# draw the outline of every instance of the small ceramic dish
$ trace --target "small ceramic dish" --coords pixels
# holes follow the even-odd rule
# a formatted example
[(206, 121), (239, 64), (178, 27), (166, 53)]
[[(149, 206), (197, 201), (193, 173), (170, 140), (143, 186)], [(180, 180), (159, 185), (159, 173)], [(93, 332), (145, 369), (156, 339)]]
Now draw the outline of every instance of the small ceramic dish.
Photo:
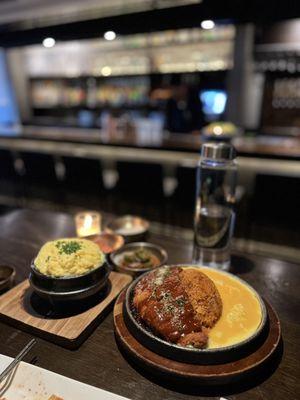
[[(120, 272), (129, 274), (132, 276), (136, 276), (161, 266), (166, 263), (168, 258), (167, 253), (163, 248), (157, 245), (145, 242), (136, 242), (134, 243), (130, 243), (125, 245), (121, 248), (110, 255), (109, 259), (114, 268), (115, 269)], [(123, 258), (126, 254), (131, 254), (140, 250), (145, 250), (153, 255), (157, 260), (157, 265), (149, 268), (145, 266), (141, 267), (134, 267), (124, 266), (122, 262)]]
[(11, 266), (5, 265), (0, 265), (0, 292), (2, 292), (10, 288), (11, 288), (12, 285), (14, 280), (15, 274), (15, 268)]
[(120, 235), (106, 232), (98, 235), (91, 235), (84, 238), (92, 241), (99, 246), (100, 250), (105, 254), (109, 254), (117, 250), (123, 246), (125, 242), (123, 237)]
[(150, 225), (148, 221), (137, 216), (126, 215), (115, 219), (109, 223), (108, 223), (106, 227), (106, 231), (110, 233), (114, 233), (120, 235), (124, 237), (126, 242), (133, 242), (145, 239), (149, 229), (149, 225)]

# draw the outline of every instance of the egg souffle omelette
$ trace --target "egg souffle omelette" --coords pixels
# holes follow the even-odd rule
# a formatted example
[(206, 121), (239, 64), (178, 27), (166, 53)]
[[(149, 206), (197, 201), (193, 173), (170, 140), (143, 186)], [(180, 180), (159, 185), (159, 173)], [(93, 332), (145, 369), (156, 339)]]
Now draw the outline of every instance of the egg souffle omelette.
[(104, 264), (105, 258), (104, 254), (94, 242), (85, 239), (71, 238), (63, 238), (56, 240), (50, 241), (44, 244), (40, 250), (34, 262), (36, 269), (42, 274), (58, 278), (72, 276), (77, 276), (85, 274)]

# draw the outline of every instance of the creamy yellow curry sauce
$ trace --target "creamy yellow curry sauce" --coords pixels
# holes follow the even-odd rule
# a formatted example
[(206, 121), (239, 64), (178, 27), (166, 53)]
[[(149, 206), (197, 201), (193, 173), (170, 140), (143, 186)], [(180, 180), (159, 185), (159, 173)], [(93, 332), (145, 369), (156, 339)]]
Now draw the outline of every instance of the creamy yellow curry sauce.
[(212, 280), (213, 280), (219, 292), (222, 299), (223, 307), (222, 314), (219, 320), (209, 333), (209, 343), (208, 348), (216, 348), (228, 346), (238, 343), (252, 336), (258, 329), (262, 321), (262, 310), (260, 302), (255, 292), (249, 287), (234, 277), (220, 271), (209, 268), (198, 268)]

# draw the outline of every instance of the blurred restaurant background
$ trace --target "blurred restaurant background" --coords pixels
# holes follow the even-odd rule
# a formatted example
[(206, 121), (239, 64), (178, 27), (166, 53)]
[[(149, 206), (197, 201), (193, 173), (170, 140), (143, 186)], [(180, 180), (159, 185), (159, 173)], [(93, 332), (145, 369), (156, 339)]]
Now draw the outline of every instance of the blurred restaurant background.
[(94, 209), (116, 214), (138, 214), (152, 221), (152, 229), (168, 229), (176, 236), (176, 227), (181, 227), (180, 235), (192, 236), (194, 210), (196, 169), (202, 143), (211, 140), (231, 141), (237, 150), (239, 174), (237, 191), (235, 245), (299, 261), (300, 185), (300, 13), (298, 1), (279, 1), (274, 4), (259, 1), (173, 0), (43, 0), (0, 0), (0, 210), (2, 214), (19, 207), (73, 212), (79, 209)]

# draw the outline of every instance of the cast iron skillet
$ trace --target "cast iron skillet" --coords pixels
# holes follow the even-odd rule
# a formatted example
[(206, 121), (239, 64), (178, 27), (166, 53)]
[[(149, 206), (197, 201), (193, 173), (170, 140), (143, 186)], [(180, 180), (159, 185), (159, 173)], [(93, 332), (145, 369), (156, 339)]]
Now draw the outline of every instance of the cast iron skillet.
[[(190, 347), (184, 347), (168, 342), (152, 333), (148, 327), (137, 319), (137, 313), (132, 303), (134, 289), (137, 283), (148, 273), (144, 274), (137, 279), (127, 288), (125, 300), (123, 306), (124, 319), (127, 327), (133, 336), (142, 344), (154, 352), (170, 359), (182, 362), (198, 364), (220, 364), (233, 361), (249, 355), (263, 343), (266, 338), (268, 330), (268, 318), (264, 302), (254, 289), (244, 281), (234, 275), (221, 271), (231, 276), (250, 288), (258, 298), (261, 307), (262, 317), (261, 323), (257, 330), (253, 335), (241, 342), (230, 346), (213, 349), (198, 349)], [(182, 265), (173, 265), (170, 267), (185, 267)]]

